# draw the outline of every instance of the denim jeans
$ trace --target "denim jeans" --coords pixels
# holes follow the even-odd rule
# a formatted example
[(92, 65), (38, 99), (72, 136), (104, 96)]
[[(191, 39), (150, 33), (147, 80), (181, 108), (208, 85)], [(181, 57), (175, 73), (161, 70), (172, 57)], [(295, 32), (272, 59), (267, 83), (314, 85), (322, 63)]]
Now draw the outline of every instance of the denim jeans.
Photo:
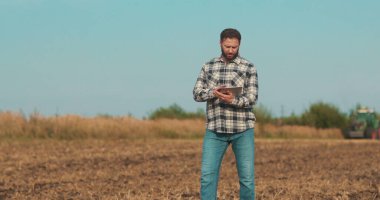
[(201, 170), (201, 200), (212, 200), (217, 198), (217, 191), (219, 175), (219, 170), (226, 150), (230, 143), (232, 144), (232, 149), (235, 156), (237, 169), (239, 178), (240, 190), (240, 199), (251, 200), (255, 198), (254, 195), (254, 129), (249, 129), (243, 132), (234, 134), (228, 134), (216, 133), (207, 129), (203, 143), (202, 161)]

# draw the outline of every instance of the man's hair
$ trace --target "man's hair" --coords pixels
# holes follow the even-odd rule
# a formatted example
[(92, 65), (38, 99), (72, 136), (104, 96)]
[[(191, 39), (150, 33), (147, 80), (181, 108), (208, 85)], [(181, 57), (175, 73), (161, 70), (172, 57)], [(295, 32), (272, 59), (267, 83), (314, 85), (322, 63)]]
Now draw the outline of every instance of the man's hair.
[(241, 39), (241, 35), (239, 31), (235, 29), (230, 28), (226, 28), (228, 29), (225, 29), (221, 32), (220, 37), (220, 41), (222, 41), (227, 38), (234, 38), (238, 39), (238, 40), (240, 44)]

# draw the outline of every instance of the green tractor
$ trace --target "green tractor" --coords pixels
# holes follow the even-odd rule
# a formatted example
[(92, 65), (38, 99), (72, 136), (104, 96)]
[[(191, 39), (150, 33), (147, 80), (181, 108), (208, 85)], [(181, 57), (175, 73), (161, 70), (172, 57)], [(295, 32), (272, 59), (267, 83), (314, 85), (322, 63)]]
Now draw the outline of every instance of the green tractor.
[(361, 108), (356, 111), (351, 113), (350, 119), (349, 126), (344, 132), (345, 139), (346, 138), (365, 138), (380, 139), (379, 121), (377, 117), (375, 112), (373, 110), (365, 108)]

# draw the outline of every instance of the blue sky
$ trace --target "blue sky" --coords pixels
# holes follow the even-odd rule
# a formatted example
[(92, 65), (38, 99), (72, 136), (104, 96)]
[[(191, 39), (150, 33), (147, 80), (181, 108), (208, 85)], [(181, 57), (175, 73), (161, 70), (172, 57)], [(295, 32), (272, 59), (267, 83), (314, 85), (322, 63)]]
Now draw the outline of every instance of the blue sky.
[(192, 89), (202, 65), (210, 59), (220, 55), (219, 34), (225, 27), (237, 28), (242, 33), (241, 55), (251, 61), (257, 66), (259, 78), (259, 102), (271, 110), (274, 115), (281, 116), (281, 106), (285, 115), (302, 113), (311, 103), (322, 101), (333, 104), (346, 113), (359, 102), (380, 112), (380, 91), (378, 87), (380, 80), (380, 11), (380, 1), (309, 0), (274, 0), (264, 1), (242, 0), (230, 1), (218, 0), (50, 0), (0, 0), (0, 110), (22, 111), (26, 113), (37, 111), (45, 115), (73, 113), (88, 116), (104, 113), (115, 115), (131, 114), (141, 118), (159, 107), (165, 107), (175, 103), (189, 111), (205, 107), (205, 103), (196, 103), (192, 98)]

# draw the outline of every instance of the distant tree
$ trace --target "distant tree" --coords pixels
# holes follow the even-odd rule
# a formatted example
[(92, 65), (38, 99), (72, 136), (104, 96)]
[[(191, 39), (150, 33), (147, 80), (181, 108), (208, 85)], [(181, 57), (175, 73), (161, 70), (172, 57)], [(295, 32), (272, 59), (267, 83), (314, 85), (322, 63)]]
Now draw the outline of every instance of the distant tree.
[(267, 124), (265, 123), (270, 123), (274, 120), (273, 119), (271, 111), (262, 104), (260, 102), (260, 104), (255, 106), (253, 110), (258, 123)]
[(157, 109), (150, 114), (148, 118), (151, 119), (167, 118), (172, 119), (184, 119), (201, 118), (205, 118), (205, 112), (200, 108), (195, 112), (187, 112), (181, 107), (177, 104), (173, 103), (175, 104), (173, 104), (166, 108), (165, 107), (161, 107)]
[(302, 114), (301, 118), (304, 125), (313, 126), (317, 128), (344, 128), (347, 124), (347, 118), (345, 114), (341, 113), (337, 107), (333, 105), (327, 103), (321, 102), (316, 102), (318, 103), (311, 104), (308, 110), (307, 110)]
[(111, 119), (114, 117), (110, 114), (104, 113), (100, 113), (96, 115), (98, 118)]
[(282, 124), (291, 125), (303, 125), (302, 120), (302, 118), (294, 113), (293, 111), (290, 116), (284, 117), (282, 119)]
[(187, 113), (189, 118), (205, 118), (206, 114), (204, 110), (205, 109), (199, 108), (198, 108), (196, 112), (189, 112)]

